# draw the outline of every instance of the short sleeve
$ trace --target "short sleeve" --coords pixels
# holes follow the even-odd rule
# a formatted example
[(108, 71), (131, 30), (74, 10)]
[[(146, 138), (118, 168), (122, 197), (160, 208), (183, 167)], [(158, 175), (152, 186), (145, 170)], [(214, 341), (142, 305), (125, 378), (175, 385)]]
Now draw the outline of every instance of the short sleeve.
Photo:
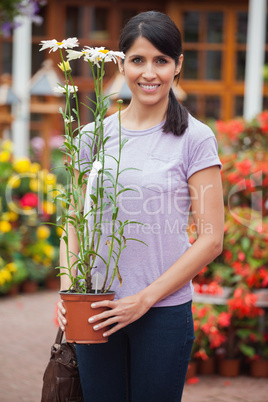
[(189, 164), (187, 172), (187, 179), (196, 172), (203, 169), (213, 166), (218, 165), (221, 169), (222, 165), (218, 155), (218, 148), (216, 138), (212, 136), (207, 138), (200, 143), (196, 147), (193, 151), (189, 156)]
[(92, 151), (91, 153), (92, 141), (92, 127), (93, 129), (92, 122), (84, 127), (81, 133), (75, 138), (74, 143), (74, 144), (77, 148), (76, 159), (75, 168), (80, 171), (85, 171), (85, 173), (88, 173), (91, 165), (91, 157)]

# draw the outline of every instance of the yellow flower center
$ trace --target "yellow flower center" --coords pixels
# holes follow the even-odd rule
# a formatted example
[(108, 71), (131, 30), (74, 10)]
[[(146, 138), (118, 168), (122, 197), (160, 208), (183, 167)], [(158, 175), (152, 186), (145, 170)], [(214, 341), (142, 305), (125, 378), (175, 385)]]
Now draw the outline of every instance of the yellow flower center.
[(105, 49), (103, 50), (99, 50), (100, 53), (102, 53), (106, 54), (110, 51)]
[(58, 47), (59, 46), (63, 44), (63, 42), (57, 42)]

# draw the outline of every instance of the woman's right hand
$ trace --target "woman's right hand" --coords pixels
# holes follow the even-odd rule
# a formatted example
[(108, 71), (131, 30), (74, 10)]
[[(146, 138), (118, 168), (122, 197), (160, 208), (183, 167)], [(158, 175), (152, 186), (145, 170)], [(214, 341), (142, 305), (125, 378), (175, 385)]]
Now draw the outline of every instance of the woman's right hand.
[(65, 332), (65, 327), (67, 323), (67, 321), (65, 317), (66, 311), (63, 305), (63, 301), (62, 300), (58, 300), (60, 301), (57, 303), (58, 310), (57, 315), (59, 325), (63, 332), (64, 330)]

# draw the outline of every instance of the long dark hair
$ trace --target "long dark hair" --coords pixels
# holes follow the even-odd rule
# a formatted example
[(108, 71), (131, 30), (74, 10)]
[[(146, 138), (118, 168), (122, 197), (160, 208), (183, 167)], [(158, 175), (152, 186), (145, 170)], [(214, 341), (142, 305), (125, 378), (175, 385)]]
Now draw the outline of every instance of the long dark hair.
[[(182, 53), (182, 43), (180, 31), (172, 20), (165, 14), (155, 11), (149, 11), (140, 13), (129, 20), (122, 31), (119, 43), (119, 50), (126, 53), (130, 48), (138, 37), (143, 37), (149, 41), (161, 52), (174, 59), (176, 66), (179, 61), (179, 57)], [(172, 132), (177, 136), (182, 135), (188, 126), (188, 112), (177, 100), (171, 87), (169, 94), (169, 101), (166, 116), (166, 121), (162, 131), (167, 132)], [(179, 80), (179, 73), (176, 79)]]

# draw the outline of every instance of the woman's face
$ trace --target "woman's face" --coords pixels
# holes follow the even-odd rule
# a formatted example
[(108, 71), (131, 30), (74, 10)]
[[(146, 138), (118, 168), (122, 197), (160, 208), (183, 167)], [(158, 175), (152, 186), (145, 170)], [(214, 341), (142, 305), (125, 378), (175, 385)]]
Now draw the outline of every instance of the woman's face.
[(162, 53), (152, 45), (152, 43), (143, 37), (139, 37), (135, 41), (131, 48), (126, 53), (124, 63), (120, 62), (119, 66), (120, 72), (124, 74), (125, 78), (133, 97), (132, 100), (145, 105), (154, 105), (163, 102), (164, 105), (168, 100), (169, 91), (174, 81), (174, 76), (178, 74), (180, 71), (183, 59), (182, 55), (180, 56), (178, 65), (175, 65), (174, 59)]

